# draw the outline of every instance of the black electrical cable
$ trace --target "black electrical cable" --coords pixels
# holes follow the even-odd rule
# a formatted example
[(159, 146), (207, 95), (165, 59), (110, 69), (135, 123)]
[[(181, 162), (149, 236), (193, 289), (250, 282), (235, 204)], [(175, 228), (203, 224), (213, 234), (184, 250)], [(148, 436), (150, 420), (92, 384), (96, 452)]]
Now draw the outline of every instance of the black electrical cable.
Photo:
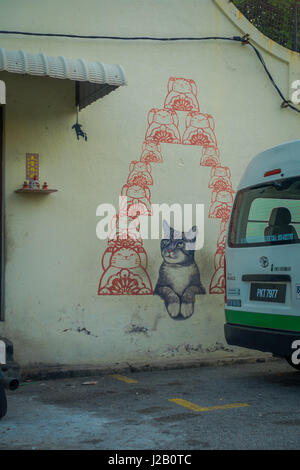
[(221, 37), (217, 36), (199, 37), (161, 37), (139, 36), (128, 37), (120, 36), (112, 36), (84, 35), (67, 34), (59, 33), (36, 33), (32, 32), (10, 31), (6, 31), (0, 30), (0, 34), (11, 34), (32, 36), (53, 37), (77, 38), (80, 39), (100, 39), (119, 40), (134, 41), (138, 40), (155, 41), (197, 41), (215, 39), (219, 39), (233, 41), (238, 41), (241, 39), (238, 37)]
[(286, 99), (276, 83), (265, 62), (263, 57), (258, 49), (250, 42), (248, 37), (233, 36), (233, 37), (212, 36), (202, 37), (159, 37), (139, 36), (133, 37), (111, 36), (85, 35), (66, 34), (58, 33), (40, 33), (16, 31), (10, 31), (0, 30), (0, 34), (10, 34), (31, 36), (54, 37), (74, 38), (83, 39), (104, 39), (111, 40), (134, 41), (140, 40), (145, 41), (175, 42), (176, 41), (196, 41), (219, 40), (239, 42), (245, 45), (249, 45), (255, 52), (272, 84), (283, 101), (282, 107), (288, 107), (296, 112), (300, 113), (299, 109), (292, 105), (290, 101)]
[(267, 67), (265, 62), (259, 50), (250, 42), (247, 43), (252, 47), (256, 54), (259, 60), (262, 64), (264, 68), (265, 72), (266, 72), (271, 82), (281, 98), (283, 99), (282, 107), (288, 107), (297, 112), (300, 113), (300, 110), (291, 104), (289, 100), (286, 99), (280, 89), (276, 83)]

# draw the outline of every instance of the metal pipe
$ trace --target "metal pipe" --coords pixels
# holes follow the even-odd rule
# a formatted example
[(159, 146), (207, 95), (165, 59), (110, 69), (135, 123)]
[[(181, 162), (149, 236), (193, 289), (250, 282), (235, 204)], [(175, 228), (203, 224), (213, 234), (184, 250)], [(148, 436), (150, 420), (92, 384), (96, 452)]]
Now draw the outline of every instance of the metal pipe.
[(6, 374), (0, 369), (0, 381), (6, 389), (11, 390), (11, 391), (16, 390), (19, 386), (19, 380), (15, 378), (11, 377)]

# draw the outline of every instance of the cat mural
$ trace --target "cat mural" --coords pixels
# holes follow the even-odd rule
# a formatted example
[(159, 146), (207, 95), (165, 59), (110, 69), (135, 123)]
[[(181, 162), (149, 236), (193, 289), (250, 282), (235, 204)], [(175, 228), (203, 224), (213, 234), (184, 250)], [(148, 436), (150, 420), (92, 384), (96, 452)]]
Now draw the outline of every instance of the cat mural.
[(175, 320), (183, 320), (191, 317), (194, 311), (195, 295), (206, 295), (206, 291), (201, 282), (199, 270), (194, 258), (194, 251), (193, 246), (196, 241), (197, 230), (195, 226), (188, 232), (178, 232), (171, 227), (164, 220), (163, 225), (165, 238), (161, 240), (161, 253), (163, 260), (159, 272), (159, 277), (154, 291), (154, 295), (158, 295), (164, 300), (167, 311), (171, 318)]
[(152, 295), (152, 287), (150, 279), (147, 273), (147, 255), (141, 244), (141, 242), (137, 243), (133, 240), (128, 238), (127, 240), (122, 240), (112, 241), (110, 246), (105, 251), (102, 261), (102, 266), (104, 270), (100, 280), (98, 291), (98, 295)]

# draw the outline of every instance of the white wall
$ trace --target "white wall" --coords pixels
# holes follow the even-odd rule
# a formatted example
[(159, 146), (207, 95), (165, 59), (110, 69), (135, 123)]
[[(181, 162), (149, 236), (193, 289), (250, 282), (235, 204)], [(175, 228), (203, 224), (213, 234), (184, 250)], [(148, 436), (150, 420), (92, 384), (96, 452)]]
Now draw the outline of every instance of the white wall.
[[(103, 202), (117, 204), (121, 188), (126, 183), (130, 161), (139, 159), (147, 125), (147, 114), (150, 109), (163, 107), (169, 77), (193, 79), (197, 85), (200, 110), (213, 116), (222, 165), (230, 168), (232, 184), (236, 187), (245, 166), (256, 153), (266, 148), (299, 137), (299, 114), (280, 107), (280, 100), (252, 50), (238, 43), (220, 41), (163, 43), (159, 42), (66, 39), (1, 35), (1, 47), (11, 50), (23, 49), (29, 52), (123, 64), (128, 84), (88, 107), (79, 114), (79, 120), (88, 135), (88, 141), (77, 141), (72, 126), (75, 122), (74, 82), (2, 73), (0, 79), (5, 81), (7, 89), (5, 128), (6, 279), (5, 285), (6, 319), (0, 325), (0, 334), (8, 337), (14, 342), (17, 361), (23, 365), (42, 364), (96, 364), (105, 365), (197, 360), (206, 357), (228, 357), (249, 354), (246, 350), (227, 347), (223, 333), (223, 295), (210, 294), (197, 296), (194, 315), (183, 321), (174, 321), (167, 313), (163, 302), (158, 296), (98, 296), (97, 292), (101, 271), (100, 260), (108, 244), (96, 238), (96, 207)], [(140, 36), (234, 36), (250, 31), (283, 93), (288, 96), (291, 78), (300, 75), (299, 56), (271, 43), (259, 33), (224, 0), (163, 0), (133, 0), (43, 1), (29, 0), (25, 2), (0, 0), (0, 29), (93, 35)], [(205, 203), (205, 246), (195, 255), (207, 293), (214, 270), (213, 261), (220, 225), (219, 220), (208, 218), (212, 192), (207, 187), (211, 169), (199, 165), (202, 148), (195, 146), (162, 144), (163, 164), (152, 164), (152, 203)], [(48, 196), (24, 196), (14, 192), (25, 180), (25, 152), (39, 152), (41, 180), (60, 191)], [(148, 272), (154, 288), (162, 260), (158, 240), (144, 240), (149, 258)]]

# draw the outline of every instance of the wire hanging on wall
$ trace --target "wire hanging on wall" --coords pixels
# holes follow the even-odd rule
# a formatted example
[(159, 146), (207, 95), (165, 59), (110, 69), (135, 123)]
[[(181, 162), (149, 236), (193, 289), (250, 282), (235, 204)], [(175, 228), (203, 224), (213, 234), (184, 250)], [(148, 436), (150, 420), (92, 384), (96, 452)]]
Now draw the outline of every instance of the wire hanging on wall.
[[(48, 33), (41, 33), (18, 31), (14, 31), (0, 30), (0, 34), (5, 34), (48, 37), (60, 37), (80, 39), (102, 39), (126, 41), (157, 41), (161, 42), (190, 41), (196, 41), (219, 40), (238, 42), (249, 45), (255, 52), (273, 86), (283, 101), (282, 100), (281, 108), (289, 108), (300, 114), (300, 110), (292, 104), (290, 100), (286, 99), (274, 79), (266, 64), (262, 55), (258, 49), (250, 41), (249, 35), (228, 37), (218, 36), (196, 37), (162, 37), (140, 36), (127, 37), (117, 36), (78, 35), (72, 34)], [(77, 122), (73, 127), (78, 130), (77, 138), (82, 135), (81, 125)]]

